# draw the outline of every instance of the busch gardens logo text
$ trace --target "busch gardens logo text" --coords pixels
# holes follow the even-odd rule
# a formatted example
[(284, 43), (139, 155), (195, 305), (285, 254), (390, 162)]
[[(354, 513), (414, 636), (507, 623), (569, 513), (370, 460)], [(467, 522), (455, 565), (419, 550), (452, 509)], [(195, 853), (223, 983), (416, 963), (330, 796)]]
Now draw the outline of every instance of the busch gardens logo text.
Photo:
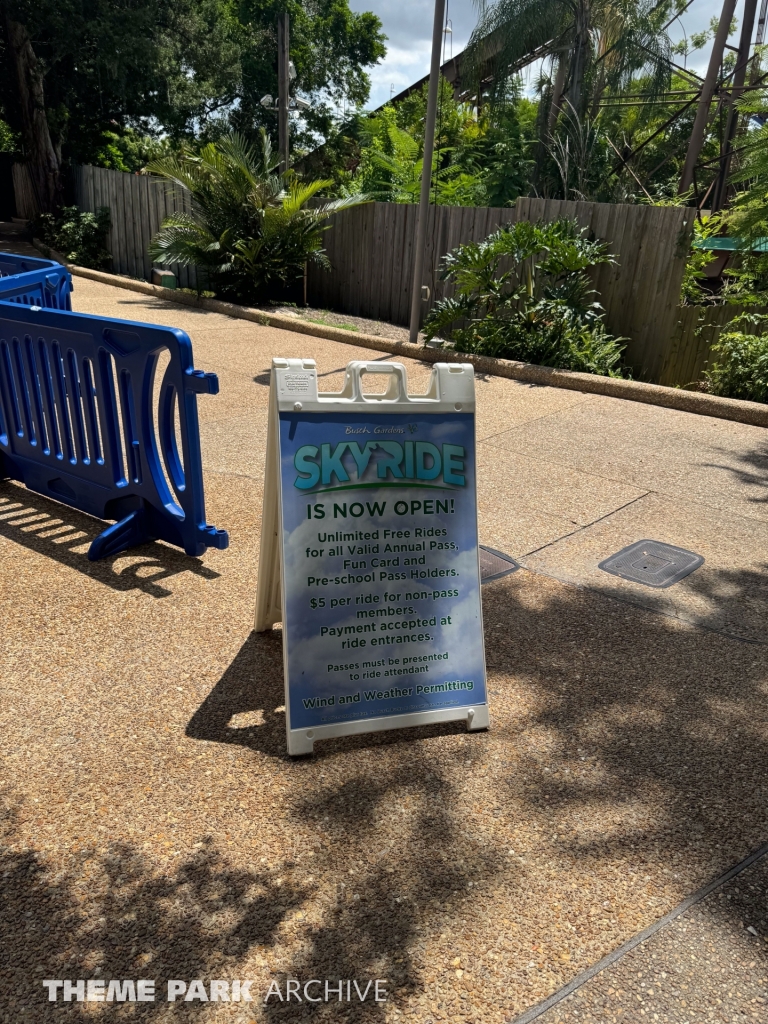
[(367, 487), (398, 486), (397, 481), (410, 481), (406, 486), (417, 487), (438, 487), (442, 486), (465, 487), (464, 463), (465, 451), (463, 446), (448, 444), (436, 445), (431, 442), (378, 440), (366, 443), (363, 448), (357, 441), (344, 441), (337, 444), (305, 445), (297, 450), (294, 457), (294, 466), (298, 474), (294, 482), (295, 487), (304, 490), (314, 489), (319, 485), (322, 490), (346, 490)]

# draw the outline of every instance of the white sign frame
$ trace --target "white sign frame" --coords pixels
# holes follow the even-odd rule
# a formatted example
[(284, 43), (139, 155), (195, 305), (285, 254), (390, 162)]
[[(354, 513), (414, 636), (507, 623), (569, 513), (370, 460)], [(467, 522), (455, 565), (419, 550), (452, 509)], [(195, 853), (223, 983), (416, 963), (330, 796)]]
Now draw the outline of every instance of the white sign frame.
[[(313, 359), (273, 358), (271, 372), (267, 445), (255, 625), (256, 632), (268, 631), (276, 622), (283, 622), (284, 681), (287, 747), (291, 756), (312, 754), (315, 741), (327, 738), (465, 720), (468, 731), (486, 730), (491, 725), (487, 700), (468, 706), (442, 708), (332, 723), (308, 728), (292, 728), (288, 653), (289, 637), (286, 629), (283, 536), (283, 502), (280, 464), (279, 417), (280, 412), (334, 413), (353, 412), (432, 414), (463, 412), (472, 414), (473, 440), (475, 407), (474, 370), (472, 364), (438, 363), (433, 366), (429, 387), (424, 395), (408, 395), (406, 367), (401, 363), (353, 361), (347, 365), (343, 391), (336, 393), (318, 393), (316, 364)], [(362, 376), (367, 373), (387, 374), (390, 378), (386, 392), (379, 394), (363, 393)], [(482, 605), (478, 596), (484, 689), (487, 695), (487, 677), (483, 642)], [(476, 551), (478, 595), (480, 582), (479, 547)]]

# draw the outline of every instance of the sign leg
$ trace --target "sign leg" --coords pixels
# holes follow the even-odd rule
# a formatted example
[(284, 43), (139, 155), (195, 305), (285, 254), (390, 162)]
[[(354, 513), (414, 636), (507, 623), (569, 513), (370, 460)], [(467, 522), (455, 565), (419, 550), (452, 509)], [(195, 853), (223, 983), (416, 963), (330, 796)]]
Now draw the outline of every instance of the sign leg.
[(469, 708), (467, 712), (467, 731), (480, 731), (489, 729), (490, 723), (488, 708), (487, 703), (473, 708)]

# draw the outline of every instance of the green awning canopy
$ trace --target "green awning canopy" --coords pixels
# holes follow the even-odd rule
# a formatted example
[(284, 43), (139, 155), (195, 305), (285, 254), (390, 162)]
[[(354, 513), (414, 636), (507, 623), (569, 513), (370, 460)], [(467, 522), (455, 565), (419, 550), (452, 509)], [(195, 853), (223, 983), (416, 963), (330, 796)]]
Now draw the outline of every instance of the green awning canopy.
[(741, 238), (723, 237), (711, 237), (706, 239), (700, 239), (693, 242), (693, 248), (702, 249), (716, 252), (739, 251), (747, 250), (753, 252), (768, 252), (768, 237), (762, 237), (757, 239), (750, 247)]

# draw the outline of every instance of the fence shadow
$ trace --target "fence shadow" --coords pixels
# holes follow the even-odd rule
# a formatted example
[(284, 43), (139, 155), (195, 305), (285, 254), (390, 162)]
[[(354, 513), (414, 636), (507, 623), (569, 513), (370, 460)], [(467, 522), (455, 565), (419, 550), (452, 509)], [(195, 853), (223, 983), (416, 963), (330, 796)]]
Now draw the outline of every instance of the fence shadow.
[(217, 579), (220, 574), (206, 566), (199, 560), (171, 547), (156, 542), (144, 544), (96, 562), (89, 562), (87, 551), (92, 541), (105, 527), (105, 523), (6, 481), (0, 481), (0, 536), (54, 560), (118, 591), (139, 590), (151, 597), (162, 598), (172, 594), (161, 582), (184, 572), (191, 572), (205, 580)]

